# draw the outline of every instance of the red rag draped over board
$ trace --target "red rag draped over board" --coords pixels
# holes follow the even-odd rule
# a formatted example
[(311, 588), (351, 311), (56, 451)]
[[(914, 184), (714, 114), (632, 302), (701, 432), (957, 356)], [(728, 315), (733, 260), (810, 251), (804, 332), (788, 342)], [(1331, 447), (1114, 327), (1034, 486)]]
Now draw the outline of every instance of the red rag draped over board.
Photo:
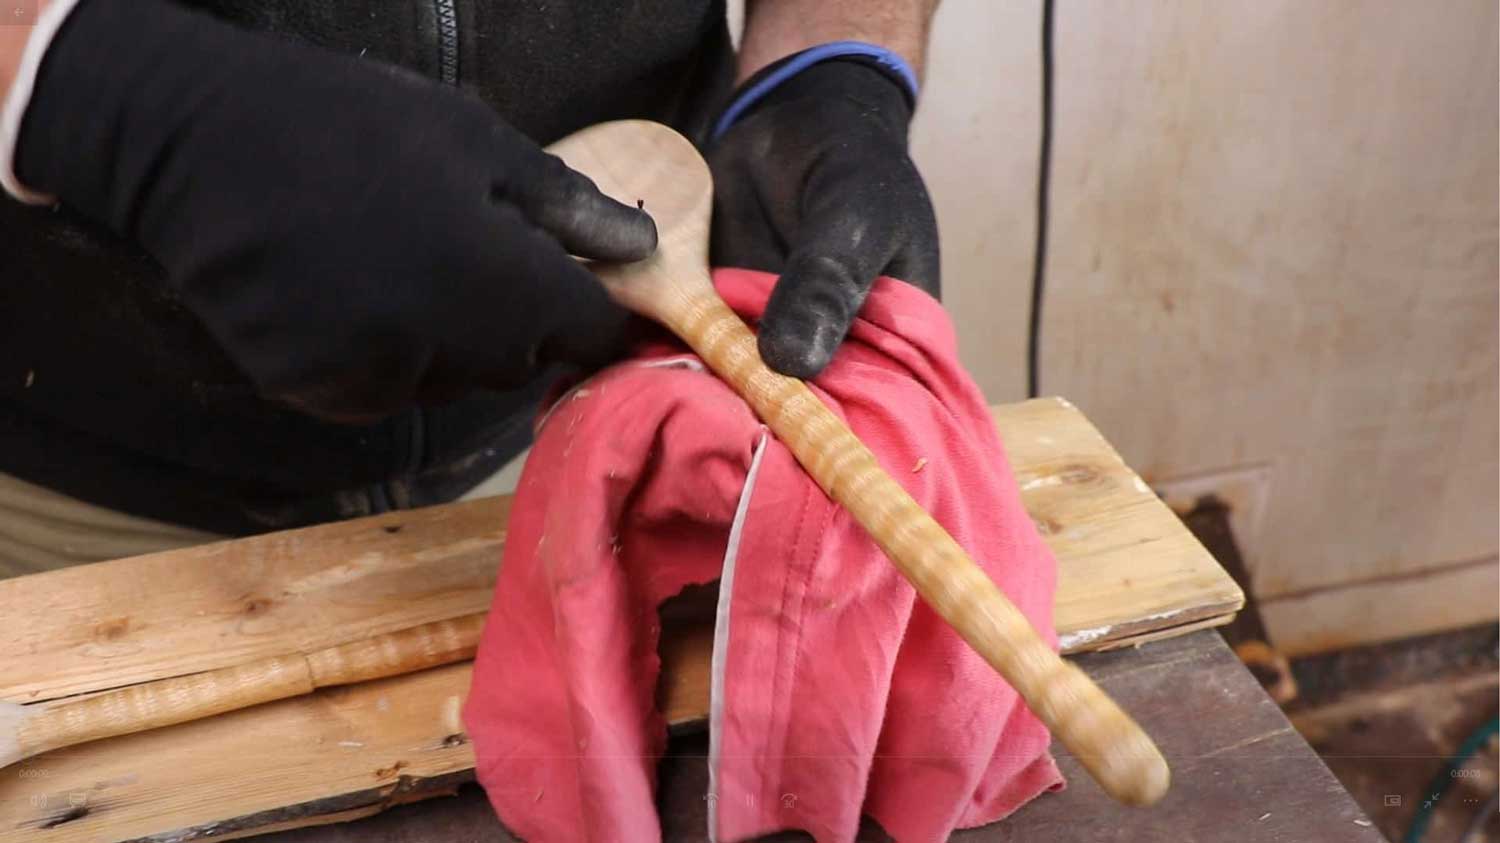
[[(658, 841), (661, 834), (654, 801), (656, 760), (664, 750), (667, 730), (657, 706), (659, 605), (689, 585), (721, 580), (711, 681), (709, 836), (728, 843), (788, 828), (805, 829), (823, 843), (853, 840), (863, 812), (899, 841), (943, 841), (953, 829), (992, 823), (1063, 780), (1048, 751), (1049, 734), (1008, 685), (927, 607), (855, 522), (827, 498), (737, 396), (680, 346), (664, 341), (576, 386), (545, 410), (511, 510), (503, 562), (463, 716), (477, 754), (477, 774), (501, 820), (527, 841)], [(842, 349), (813, 387), (871, 448), (887, 470), (949, 531), (1052, 644), (1056, 563), (1027, 515), (983, 397), (960, 366), (952, 325), (939, 303), (913, 287), (885, 278), (876, 284)], [(775, 276), (740, 270), (718, 270), (714, 282), (729, 305), (753, 324), (765, 306)]]

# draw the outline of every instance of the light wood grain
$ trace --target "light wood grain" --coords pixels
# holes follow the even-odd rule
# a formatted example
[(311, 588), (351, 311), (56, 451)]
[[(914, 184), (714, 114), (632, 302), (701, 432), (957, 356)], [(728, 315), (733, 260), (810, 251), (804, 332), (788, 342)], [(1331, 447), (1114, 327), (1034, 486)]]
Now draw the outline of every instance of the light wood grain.
[[(0, 697), (22, 702), (57, 698), (237, 663), (245, 657), (356, 640), (367, 634), (487, 608), (503, 544), (509, 499), (497, 498), (383, 516), (0, 581), (0, 617), (11, 618), (17, 635), (0, 643)], [(93, 841), (160, 835), (162, 839), (194, 839), (377, 809), (399, 795), (445, 792), (473, 765), (456, 712), (467, 690), (467, 664), (273, 703), (215, 718), (54, 752), (0, 771), (0, 840)], [(1241, 592), (1075, 408), (1061, 400), (1047, 399), (993, 408), (1027, 507), (1059, 559), (1056, 624), (1070, 652), (1107, 648), (1224, 619), (1241, 605)], [(679, 729), (701, 722), (706, 713), (711, 630), (702, 624), (666, 628), (660, 704)], [(39, 825), (68, 815), (73, 792), (92, 800), (88, 814), (42, 831)], [(279, 598), (248, 612), (246, 593)]]
[[(0, 700), (36, 702), (212, 669), (281, 653), (311, 650), (488, 608), (503, 545), (510, 497), (499, 497), (366, 518), (0, 581), (0, 613), (10, 631), (0, 650)], [(1162, 629), (1235, 612), (1242, 603), (1241, 591), (1078, 410), (1061, 399), (1042, 399), (991, 408), (1025, 504), (1059, 562), (1055, 622), (1066, 652), (1081, 652), (1131, 637), (1143, 628)]]
[(23, 708), (27, 714), (14, 735), (14, 755), (0, 754), (0, 765), (81, 743), (160, 728), (310, 693), (315, 689), (364, 682), (473, 659), (486, 615), (478, 613), (451, 619), (435, 621), (305, 653), (288, 653), (183, 676), (169, 677), (73, 699)]
[(1064, 399), (1042, 399), (996, 408), (995, 416), (1027, 509), (1058, 560), (1059, 583), (1056, 599), (1056, 626), (1065, 652), (1090, 649), (1152, 629), (1169, 628), (1237, 611), (1244, 595), (1216, 562), (1085, 417)]
[[(445, 776), (471, 770), (473, 755), (463, 738), (456, 708), (467, 690), (470, 665), (465, 662), (392, 679), (334, 689), (159, 730), (134, 734), (61, 750), (0, 771), (0, 841), (114, 841), (159, 835), (165, 839), (193, 839), (288, 822), (309, 811), (314, 816), (387, 803), (417, 782), (434, 787)], [(313, 809), (296, 807), (317, 802)]]
[(509, 510), (509, 497), (371, 518), (66, 569), (0, 582), (0, 619), (7, 631), (0, 660), (0, 698), (30, 702), (188, 674), (290, 652), (304, 652), (488, 609)]

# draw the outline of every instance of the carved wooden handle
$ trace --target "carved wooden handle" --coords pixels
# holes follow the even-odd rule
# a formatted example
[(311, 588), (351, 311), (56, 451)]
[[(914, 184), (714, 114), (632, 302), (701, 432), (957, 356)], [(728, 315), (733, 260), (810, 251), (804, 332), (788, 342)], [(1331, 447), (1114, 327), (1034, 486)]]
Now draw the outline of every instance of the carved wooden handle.
[(478, 613), (452, 619), (425, 624), (312, 652), (305, 656), (315, 688), (362, 682), (412, 672), (434, 666), (473, 659), (487, 615)]
[(484, 622), (483, 613), (435, 622), (303, 654), (280, 655), (182, 677), (159, 680), (45, 707), (28, 716), (17, 731), (21, 759), (62, 747), (182, 723), (264, 703), (310, 693), (316, 688), (367, 681), (473, 658)]
[(718, 296), (708, 278), (700, 284), (685, 284), (678, 290), (707, 290), (697, 295), (681, 295), (670, 305), (657, 308), (656, 315), (742, 396), (821, 487), (859, 522), (928, 604), (1018, 691), (1027, 704), (1111, 796), (1128, 804), (1151, 804), (1165, 793), (1171, 776), (1165, 761), (1147, 734), (1078, 668), (1057, 656), (1022, 614), (954, 540), (879, 464), (867, 447), (802, 381), (777, 374), (763, 363), (751, 330)]

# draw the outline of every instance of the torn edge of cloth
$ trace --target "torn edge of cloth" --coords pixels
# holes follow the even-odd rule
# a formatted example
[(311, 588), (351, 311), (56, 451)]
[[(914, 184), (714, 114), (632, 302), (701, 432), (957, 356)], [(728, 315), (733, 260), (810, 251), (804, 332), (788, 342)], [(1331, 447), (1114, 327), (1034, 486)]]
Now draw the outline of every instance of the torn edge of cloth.
[(717, 827), (718, 771), (720, 759), (731, 607), (736, 562), (744, 525), (762, 458), (770, 438), (769, 431), (762, 425), (731, 526), (723, 562), (716, 611), (710, 671), (710, 691), (707, 819), (709, 840), (718, 843)]

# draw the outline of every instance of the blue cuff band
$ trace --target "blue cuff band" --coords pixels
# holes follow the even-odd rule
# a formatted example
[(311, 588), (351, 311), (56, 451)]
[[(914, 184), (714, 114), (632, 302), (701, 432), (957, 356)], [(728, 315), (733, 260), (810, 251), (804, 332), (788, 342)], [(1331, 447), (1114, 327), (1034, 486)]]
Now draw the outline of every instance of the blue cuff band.
[(894, 72), (905, 84), (914, 100), (920, 89), (915, 73), (899, 55), (883, 47), (859, 41), (837, 41), (811, 48), (797, 54), (736, 98), (724, 112), (714, 126), (712, 139), (716, 140), (726, 131), (751, 107), (781, 84), (814, 64), (843, 56), (858, 56), (872, 58), (885, 68)]

